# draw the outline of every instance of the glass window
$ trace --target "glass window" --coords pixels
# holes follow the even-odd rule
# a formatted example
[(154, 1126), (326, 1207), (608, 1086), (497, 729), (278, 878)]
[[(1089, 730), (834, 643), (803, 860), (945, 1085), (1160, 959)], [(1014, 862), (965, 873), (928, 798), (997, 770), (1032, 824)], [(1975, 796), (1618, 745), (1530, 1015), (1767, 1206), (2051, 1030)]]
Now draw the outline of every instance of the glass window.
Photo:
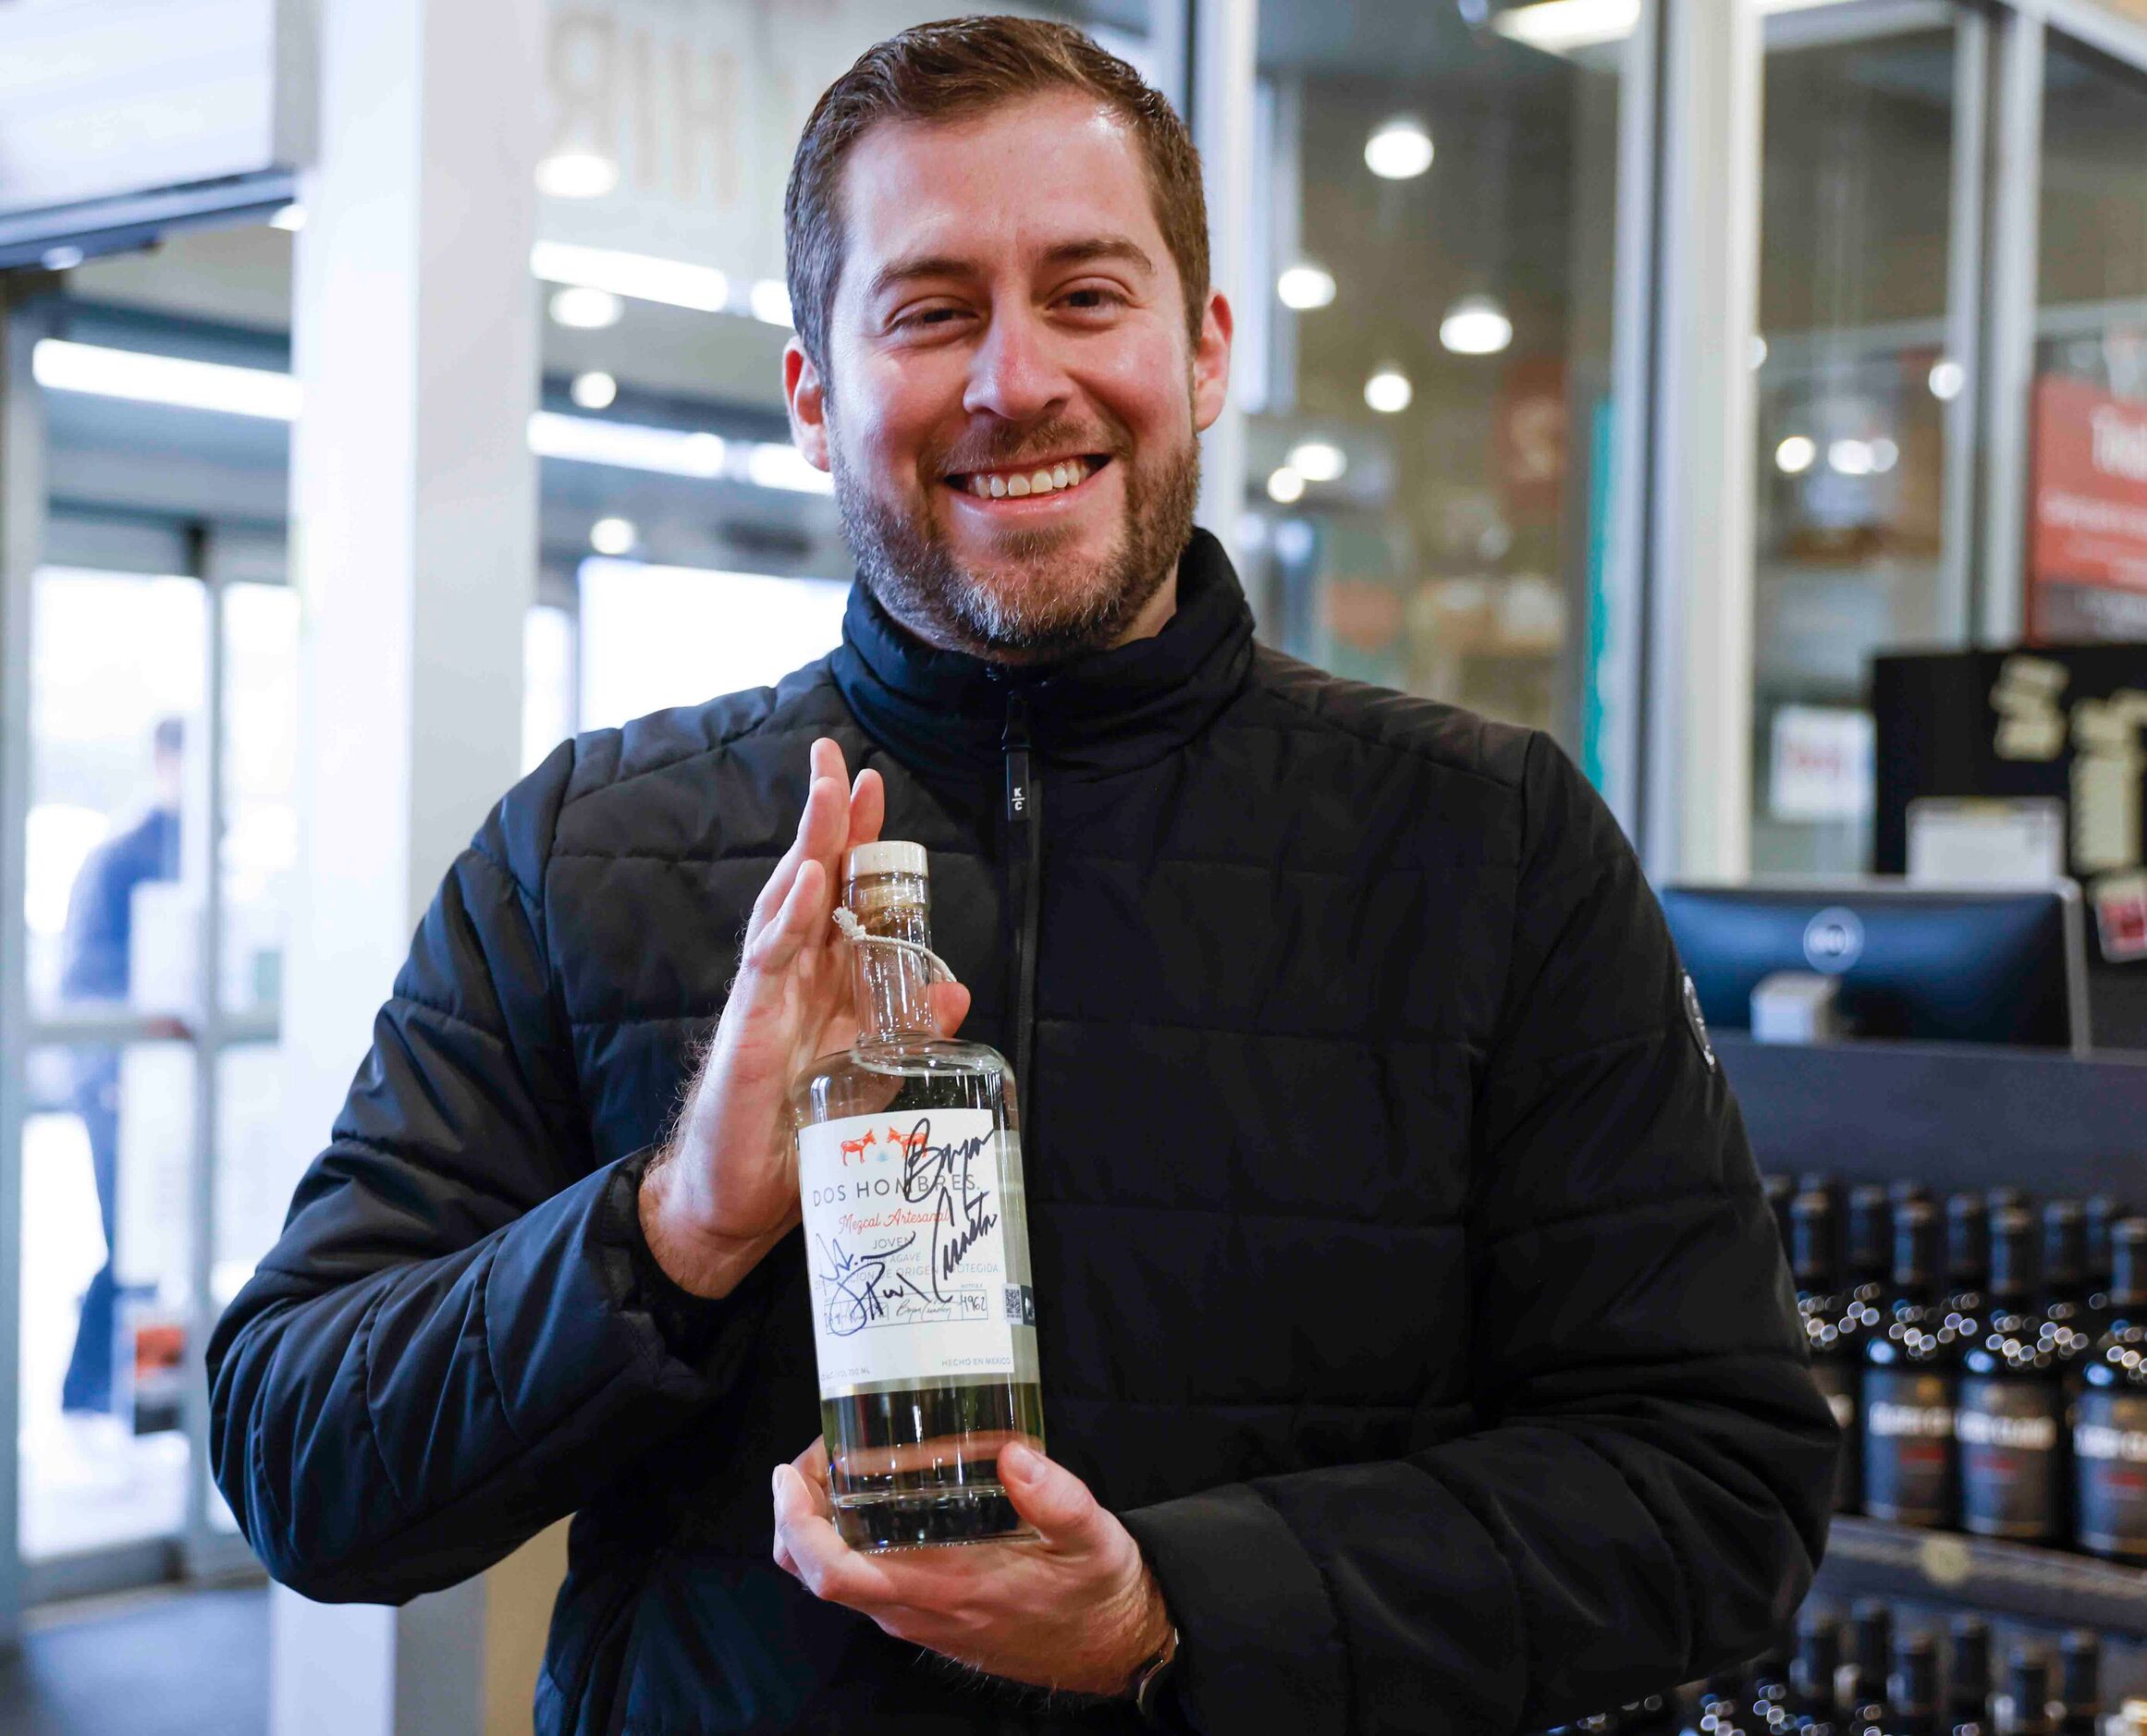
[(1874, 781), (1866, 684), (1872, 652), (1937, 642), (1952, 632), (1942, 593), (1945, 404), (1967, 385), (1964, 371), (1945, 356), (1955, 32), (1948, 29), (1776, 49), (1766, 58), (1757, 398), (1758, 455), (1752, 862), (1755, 873), (1854, 873), (1868, 867)]
[(524, 774), (534, 769), (562, 741), (579, 729), (574, 615), (570, 609), (551, 605), (534, 605), (525, 617), (523, 669), (524, 673), (521, 764)]
[(2047, 41), (2038, 275), (2040, 306), (2032, 397), (2026, 621), (2030, 636), (2048, 641), (2147, 639), (2147, 76), (2108, 61), (2053, 33)]
[(1555, 731), (1588, 762), (1581, 650), (1605, 509), (1618, 84), (1615, 46), (1522, 39), (1513, 14), (1477, 31), (1457, 8), (1385, 0), (1273, 0), (1259, 9), (1256, 280), (1240, 312), (1233, 386), (1248, 412), (1246, 514), (1237, 532), (1266, 637), (1333, 670)]
[(190, 806), (189, 755), (199, 751), (206, 614), (202, 587), (194, 580), (44, 568), (33, 581), (31, 719), (32, 805), (28, 818), (26, 901), (30, 998), (34, 1011), (134, 1007), (175, 1009), (193, 1005), (190, 902), (180, 885), (182, 810)]
[(285, 584), (229, 583), (223, 591), (225, 649), (225, 832), (221, 848), (224, 895), (221, 1008), (227, 1016), (274, 1019), (280, 1002), (282, 960), (297, 855), (296, 759), (299, 708), (299, 610), (297, 594)]
[(29, 1056), (23, 1162), (20, 1365), (20, 1539), (23, 1557), (37, 1560), (178, 1532), (182, 1522), (188, 1454), (179, 1414), (185, 1380), (186, 1276), (190, 1257), (187, 1171), (192, 1131), (193, 1064), (190, 1045), (162, 1042), (36, 1048)]

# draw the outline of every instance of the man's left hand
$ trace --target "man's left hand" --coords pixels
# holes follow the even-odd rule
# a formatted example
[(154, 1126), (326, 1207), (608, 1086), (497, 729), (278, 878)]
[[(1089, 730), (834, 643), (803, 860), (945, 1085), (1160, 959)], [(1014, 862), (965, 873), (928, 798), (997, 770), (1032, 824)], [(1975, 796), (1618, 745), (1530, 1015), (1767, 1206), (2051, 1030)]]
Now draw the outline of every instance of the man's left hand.
[(1032, 1541), (872, 1553), (851, 1549), (833, 1527), (824, 1441), (817, 1439), (802, 1456), (774, 1472), (775, 1560), (818, 1596), (859, 1610), (889, 1633), (994, 1676), (1044, 1687), (1102, 1694), (1126, 1693), (1138, 1669), (1162, 1650), (1172, 1625), (1160, 1593), (1131, 1534), (1073, 1473), (1025, 1445), (1009, 1445), (998, 1456), (1000, 1479), (1016, 1511), (1039, 1535)]

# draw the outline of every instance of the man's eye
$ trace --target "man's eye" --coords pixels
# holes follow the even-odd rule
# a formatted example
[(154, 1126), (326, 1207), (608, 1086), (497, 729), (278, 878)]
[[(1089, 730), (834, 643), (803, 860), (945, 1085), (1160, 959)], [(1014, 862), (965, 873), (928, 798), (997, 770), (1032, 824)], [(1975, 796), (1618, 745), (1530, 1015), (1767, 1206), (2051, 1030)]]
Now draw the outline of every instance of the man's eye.
[(1083, 311), (1095, 311), (1123, 304), (1125, 298), (1117, 291), (1105, 287), (1096, 287), (1083, 288), (1069, 292), (1062, 300)]
[(906, 329), (923, 326), (940, 325), (962, 316), (963, 310), (952, 307), (939, 307), (921, 310), (899, 317), (894, 323), (895, 329)]

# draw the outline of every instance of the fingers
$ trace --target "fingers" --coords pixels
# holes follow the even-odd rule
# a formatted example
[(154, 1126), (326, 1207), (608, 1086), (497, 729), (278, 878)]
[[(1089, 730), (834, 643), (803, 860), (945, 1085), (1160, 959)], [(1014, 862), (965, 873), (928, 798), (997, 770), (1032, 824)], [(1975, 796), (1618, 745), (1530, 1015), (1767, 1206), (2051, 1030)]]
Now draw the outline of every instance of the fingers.
[(1047, 1544), (1059, 1547), (1082, 1547), (1093, 1542), (1103, 1510), (1082, 1480), (1030, 1446), (1017, 1442), (1001, 1449), (997, 1461), (1000, 1481), (1017, 1512), (1041, 1534)]
[(824, 1516), (833, 1516), (829, 1498), (830, 1478), (829, 1460), (824, 1436), (818, 1436), (791, 1462), (816, 1498)]
[(816, 1510), (814, 1498), (797, 1467), (786, 1463), (774, 1471), (775, 1559), (819, 1598), (861, 1608), (891, 1603), (884, 1569), (848, 1547), (828, 1519)]
[(878, 840), (885, 816), (885, 787), (879, 772), (866, 767), (858, 773), (851, 789), (849, 835), (845, 850)]
[(748, 971), (772, 972), (784, 971), (828, 918), (827, 873), (821, 862), (812, 857), (799, 864), (789, 893), (770, 922), (748, 940), (742, 961)]
[(936, 1026), (941, 1036), (951, 1036), (957, 1032), (970, 1010), (972, 998), (970, 991), (960, 983), (938, 983), (931, 985), (929, 995)]

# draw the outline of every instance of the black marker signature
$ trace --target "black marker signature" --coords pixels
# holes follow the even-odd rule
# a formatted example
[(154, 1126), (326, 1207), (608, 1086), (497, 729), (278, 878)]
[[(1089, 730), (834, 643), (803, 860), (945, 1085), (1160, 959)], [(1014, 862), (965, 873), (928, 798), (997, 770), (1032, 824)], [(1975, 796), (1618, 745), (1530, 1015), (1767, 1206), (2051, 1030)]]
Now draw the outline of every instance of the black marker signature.
[(825, 1239), (817, 1238), (824, 1262), (832, 1275), (828, 1278), (827, 1326), (831, 1336), (845, 1337), (856, 1333), (882, 1315), (885, 1307), (877, 1289), (889, 1257), (911, 1247), (916, 1238), (913, 1236), (872, 1257), (847, 1253), (839, 1240), (831, 1246)]
[(986, 1209), (991, 1192), (978, 1184), (972, 1172), (976, 1157), (993, 1135), (988, 1134), (936, 1146), (931, 1142), (929, 1118), (922, 1118), (909, 1135), (901, 1182), (905, 1201), (914, 1204), (933, 1199), (935, 1213), (930, 1277), (935, 1300), (943, 1302), (954, 1300), (939, 1288), (944, 1280), (951, 1278), (964, 1257), (999, 1222), (999, 1216)]

